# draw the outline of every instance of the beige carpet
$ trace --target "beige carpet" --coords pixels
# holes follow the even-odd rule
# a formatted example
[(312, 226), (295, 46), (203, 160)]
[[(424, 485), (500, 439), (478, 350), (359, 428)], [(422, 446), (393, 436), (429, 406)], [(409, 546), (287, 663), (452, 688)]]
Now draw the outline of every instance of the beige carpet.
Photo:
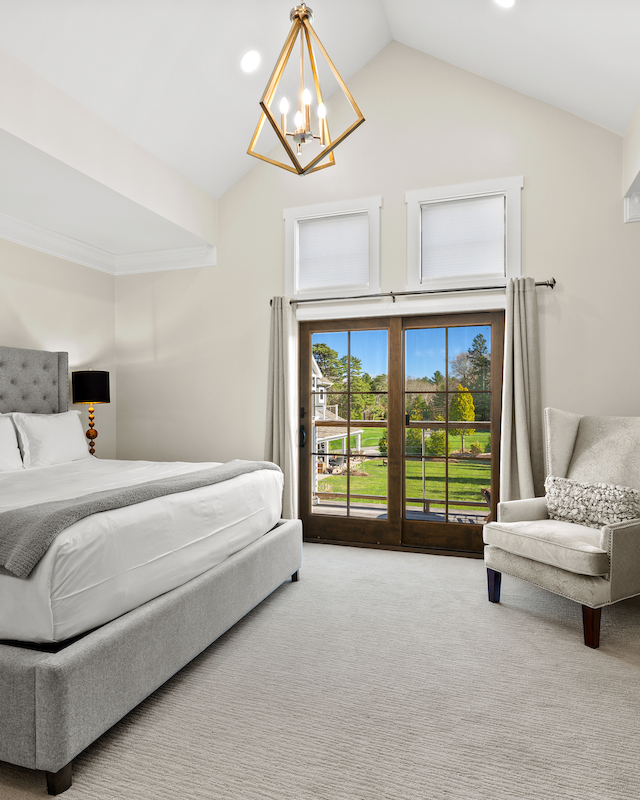
[[(597, 652), (583, 646), (579, 606), (507, 576), (503, 577), (503, 605), (488, 604), (482, 561), (321, 545), (307, 545), (299, 584), (286, 584), (76, 760), (73, 787), (63, 796), (69, 800), (143, 799), (276, 800), (636, 800), (640, 797), (640, 603), (636, 598), (603, 611), (602, 646)], [(0, 799), (46, 797), (43, 774), (0, 763)]]

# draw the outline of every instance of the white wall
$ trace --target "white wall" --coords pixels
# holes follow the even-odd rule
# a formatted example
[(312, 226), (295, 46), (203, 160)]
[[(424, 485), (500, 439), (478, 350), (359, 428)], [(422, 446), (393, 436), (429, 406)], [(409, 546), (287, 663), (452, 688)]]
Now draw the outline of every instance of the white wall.
[[(70, 370), (91, 368), (110, 371), (111, 404), (96, 405), (95, 424), (99, 434), (96, 444), (96, 455), (114, 459), (116, 450), (115, 410), (116, 390), (115, 337), (115, 277), (5, 240), (0, 239), (0, 343), (5, 346), (68, 352)], [(86, 405), (70, 406), (82, 411), (83, 424), (88, 428), (88, 414)]]
[[(544, 404), (588, 414), (640, 415), (640, 374), (629, 352), (640, 338), (637, 298), (640, 294), (640, 225), (623, 225), (621, 207), (622, 137), (572, 115), (392, 41), (348, 83), (367, 121), (336, 150), (336, 166), (302, 178), (266, 164), (258, 164), (220, 199), (218, 267), (177, 273), (117, 278), (117, 329), (120, 396), (118, 407), (118, 452), (121, 457), (214, 459), (263, 457), (270, 296), (284, 293), (283, 208), (382, 194), (382, 290), (401, 290), (406, 284), (406, 190), (523, 174), (523, 272), (538, 279), (557, 278), (557, 289), (539, 290)], [(333, 134), (341, 105), (328, 101)], [(437, 313), (442, 304), (434, 297), (431, 308)]]

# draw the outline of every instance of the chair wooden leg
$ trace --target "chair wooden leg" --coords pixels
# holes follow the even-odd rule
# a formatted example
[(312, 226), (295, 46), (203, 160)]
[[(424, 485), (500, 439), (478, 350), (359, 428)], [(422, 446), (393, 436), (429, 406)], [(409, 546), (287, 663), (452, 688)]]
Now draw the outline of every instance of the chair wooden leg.
[(56, 773), (46, 772), (47, 787), (49, 795), (57, 795), (63, 793), (72, 786), (72, 762), (69, 762), (68, 764)]
[(584, 637), (585, 645), (594, 649), (599, 648), (601, 613), (601, 608), (595, 609), (582, 605)]
[(489, 602), (500, 603), (501, 579), (501, 573), (487, 567), (488, 595)]

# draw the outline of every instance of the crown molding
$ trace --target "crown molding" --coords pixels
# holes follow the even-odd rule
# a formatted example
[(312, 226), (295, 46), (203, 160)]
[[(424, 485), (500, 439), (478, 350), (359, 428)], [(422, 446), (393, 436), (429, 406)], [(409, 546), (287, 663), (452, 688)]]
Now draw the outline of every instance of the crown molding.
[(217, 262), (217, 247), (209, 245), (196, 245), (196, 246), (128, 254), (113, 256), (115, 263), (115, 275), (123, 275), (156, 272), (181, 269), (187, 269), (211, 266), (215, 266)]
[(117, 255), (83, 242), (0, 212), (0, 238), (8, 240), (115, 276), (214, 266), (217, 262), (217, 247), (206, 244), (189, 247)]

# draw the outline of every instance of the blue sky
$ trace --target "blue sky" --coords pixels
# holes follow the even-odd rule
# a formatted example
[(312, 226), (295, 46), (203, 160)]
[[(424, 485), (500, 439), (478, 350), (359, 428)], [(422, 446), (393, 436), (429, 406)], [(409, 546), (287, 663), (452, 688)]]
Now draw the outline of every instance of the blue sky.
[[(446, 332), (444, 328), (406, 330), (406, 375), (413, 377), (431, 377), (436, 370), (440, 370), (444, 375), (446, 354), (445, 343)], [(351, 354), (361, 359), (364, 371), (374, 377), (379, 374), (388, 374), (388, 339), (386, 330), (370, 330), (366, 331), (351, 331)], [(475, 336), (479, 333), (483, 334), (490, 350), (490, 326), (467, 326), (448, 329), (450, 361), (458, 352), (466, 352), (470, 347)], [(348, 354), (348, 336), (346, 331), (313, 334), (313, 344), (324, 343), (337, 352), (340, 357)]]

